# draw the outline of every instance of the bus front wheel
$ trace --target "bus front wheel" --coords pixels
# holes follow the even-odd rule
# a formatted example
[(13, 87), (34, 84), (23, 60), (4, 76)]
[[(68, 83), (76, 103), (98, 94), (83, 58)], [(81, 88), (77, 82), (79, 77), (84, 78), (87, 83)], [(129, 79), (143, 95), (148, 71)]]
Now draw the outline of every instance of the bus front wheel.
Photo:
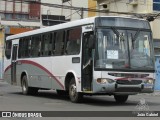
[(127, 101), (128, 97), (128, 95), (114, 95), (114, 97), (117, 103), (125, 103)]
[(77, 103), (81, 101), (83, 96), (82, 93), (78, 92), (77, 91), (76, 82), (75, 84), (75, 80), (76, 79), (72, 78), (69, 85), (69, 95), (71, 102)]
[(30, 95), (28, 94), (34, 95), (38, 93), (38, 88), (29, 87), (28, 85), (27, 76), (25, 74), (22, 79), (22, 93), (25, 95)]

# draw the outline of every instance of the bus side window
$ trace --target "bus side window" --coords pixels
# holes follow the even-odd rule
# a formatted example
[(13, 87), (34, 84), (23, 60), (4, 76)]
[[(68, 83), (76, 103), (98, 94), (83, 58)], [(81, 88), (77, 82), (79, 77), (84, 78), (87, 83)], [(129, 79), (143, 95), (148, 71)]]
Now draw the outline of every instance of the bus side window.
[(59, 31), (56, 33), (55, 46), (55, 55), (62, 55), (64, 50), (64, 37), (65, 33), (64, 35), (65, 32), (63, 31)]
[(52, 33), (49, 33), (49, 37), (48, 40), (49, 38), (48, 50), (48, 54), (49, 56), (53, 55), (52, 50), (52, 41), (53, 43), (52, 39), (53, 35)]
[(25, 48), (24, 44), (25, 38), (21, 38), (19, 42), (19, 46), (18, 57), (20, 58), (24, 58), (25, 52)]
[(74, 28), (76, 29), (68, 30), (67, 33), (67, 42), (66, 49), (65, 50), (66, 54), (71, 55), (79, 54), (80, 50), (81, 36), (81, 28)]
[(19, 45), (18, 54), (18, 58), (21, 58), (22, 56), (23, 49), (22, 51), (23, 47), (23, 41), (22, 37), (19, 41)]
[(51, 49), (52, 47), (51, 51), (51, 54), (54, 55), (55, 53), (55, 42), (56, 36), (56, 32), (52, 33), (51, 32), (52, 36), (51, 38), (52, 44)]
[(40, 54), (41, 40), (39, 36), (33, 36), (32, 39), (32, 53), (31, 51), (32, 57), (38, 57)]
[(26, 54), (25, 57), (31, 57), (31, 38), (29, 38), (31, 37), (27, 38), (26, 42), (25, 42), (28, 49), (25, 49), (26, 53), (25, 51)]
[(42, 40), (41, 51), (41, 55), (44, 56), (48, 56), (49, 54), (49, 46), (50, 38), (50, 34), (48, 33), (46, 33), (42, 35)]
[(11, 57), (11, 51), (12, 45), (12, 41), (6, 41), (6, 45), (5, 48), (6, 46), (5, 51), (5, 55), (7, 59), (10, 59)]
[(29, 42), (28, 38), (21, 38), (19, 42), (19, 46), (18, 55), (19, 58), (24, 58), (29, 57), (28, 48)]

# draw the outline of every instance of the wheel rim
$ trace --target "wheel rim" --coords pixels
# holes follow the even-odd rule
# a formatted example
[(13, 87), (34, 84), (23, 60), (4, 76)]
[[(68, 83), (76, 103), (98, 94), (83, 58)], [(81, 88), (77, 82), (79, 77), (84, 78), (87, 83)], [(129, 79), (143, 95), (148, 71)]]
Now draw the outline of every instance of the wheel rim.
[(26, 91), (26, 83), (27, 82), (23, 81), (22, 88), (25, 93)]
[(72, 84), (70, 88), (70, 94), (74, 99), (76, 96), (76, 92), (77, 94), (76, 89), (76, 85), (74, 84)]

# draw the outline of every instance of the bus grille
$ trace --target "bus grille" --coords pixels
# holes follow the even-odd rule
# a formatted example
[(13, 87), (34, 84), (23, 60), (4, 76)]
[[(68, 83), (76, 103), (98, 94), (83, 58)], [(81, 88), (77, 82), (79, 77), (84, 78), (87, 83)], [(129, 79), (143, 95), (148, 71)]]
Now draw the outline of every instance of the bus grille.
[(131, 87), (133, 88), (127, 87), (123, 88), (117, 88), (115, 92), (141, 92), (141, 88), (137, 88)]
[(118, 84), (131, 85), (137, 85), (142, 83), (142, 80), (130, 80), (132, 81), (126, 80), (117, 80), (116, 83)]

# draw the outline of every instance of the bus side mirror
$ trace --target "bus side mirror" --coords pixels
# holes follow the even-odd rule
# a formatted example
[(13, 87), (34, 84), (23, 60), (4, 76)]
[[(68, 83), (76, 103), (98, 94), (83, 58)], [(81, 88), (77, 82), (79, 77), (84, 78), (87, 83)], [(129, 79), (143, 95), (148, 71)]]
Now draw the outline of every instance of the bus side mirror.
[(95, 41), (95, 36), (94, 35), (90, 35), (88, 45), (89, 49), (94, 49)]

